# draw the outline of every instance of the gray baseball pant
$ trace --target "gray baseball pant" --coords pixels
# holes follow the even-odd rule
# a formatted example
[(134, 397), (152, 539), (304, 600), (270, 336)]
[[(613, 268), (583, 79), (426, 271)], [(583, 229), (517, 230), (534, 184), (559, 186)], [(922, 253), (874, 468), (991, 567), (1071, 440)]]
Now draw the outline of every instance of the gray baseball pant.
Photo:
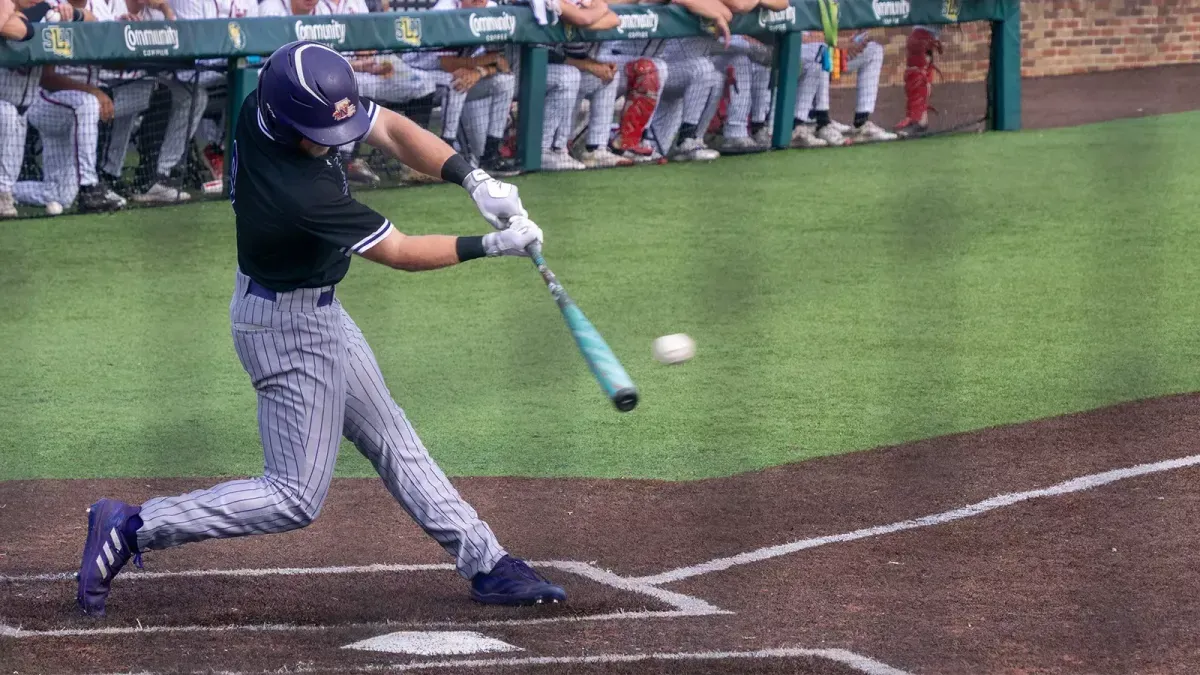
[(266, 460), (263, 477), (229, 482), (179, 496), (152, 498), (142, 506), (138, 545), (143, 552), (201, 540), (283, 532), (304, 527), (317, 517), (329, 489), (341, 436), (347, 437), (372, 463), (389, 490), (410, 516), (455, 558), (457, 570), (465, 579), (490, 570), (505, 553), (491, 530), (466, 503), (428, 453), (401, 408), (392, 399), (373, 354), (361, 331), (336, 299), (322, 307), (321, 295), (333, 289), (304, 289), (278, 294), (273, 302), (248, 293), (249, 279), (239, 271), (230, 310), (235, 351), (258, 393), (258, 423)]

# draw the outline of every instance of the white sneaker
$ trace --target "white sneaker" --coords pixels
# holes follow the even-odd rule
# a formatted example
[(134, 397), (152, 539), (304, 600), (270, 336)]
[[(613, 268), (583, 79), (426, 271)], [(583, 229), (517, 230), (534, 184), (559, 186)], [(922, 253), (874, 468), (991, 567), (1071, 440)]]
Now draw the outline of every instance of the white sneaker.
[(816, 133), (817, 138), (824, 140), (828, 146), (841, 146), (848, 145), (850, 142), (844, 135), (830, 124), (818, 129)]
[(865, 142), (871, 142), (890, 141), (898, 139), (898, 135), (894, 133), (890, 132), (868, 120), (863, 126), (854, 130), (854, 137), (858, 140)]
[(831, 119), (828, 126), (835, 128), (839, 132), (844, 135), (850, 134), (855, 129), (850, 125), (845, 124), (835, 120)]
[(700, 138), (686, 138), (677, 145), (670, 158), (676, 161), (712, 161), (720, 157), (720, 153), (718, 151), (708, 148)]
[(104, 194), (106, 199), (119, 205), (118, 208), (124, 208), (127, 204), (127, 200), (122, 196), (117, 193), (110, 188), (105, 188)]
[(18, 214), (12, 194), (7, 192), (0, 192), (0, 218), (15, 218)]
[(724, 137), (720, 152), (727, 154), (741, 154), (760, 151), (765, 148), (750, 137)]
[(772, 143), (772, 134), (773, 130), (771, 126), (767, 125), (762, 128), (752, 136), (754, 142), (760, 147), (765, 149), (770, 147)]
[(583, 163), (570, 156), (565, 150), (559, 149), (552, 150), (543, 152), (541, 162), (543, 171), (559, 171), (582, 170), (587, 168)]
[(632, 160), (621, 157), (613, 153), (606, 146), (599, 146), (596, 150), (592, 151), (584, 150), (580, 153), (578, 158), (586, 168), (606, 168), (618, 166), (625, 166), (633, 164)]
[(828, 143), (816, 135), (813, 124), (797, 124), (794, 128), (792, 134), (791, 147), (807, 148), (820, 147), (826, 147)]
[(58, 202), (54, 201), (50, 201), (45, 204), (45, 211), (48, 216), (57, 216), (63, 214), (63, 206)]
[(140, 203), (176, 203), (190, 200), (191, 196), (189, 193), (166, 185), (160, 182), (157, 182), (144, 192), (133, 196), (134, 201)]

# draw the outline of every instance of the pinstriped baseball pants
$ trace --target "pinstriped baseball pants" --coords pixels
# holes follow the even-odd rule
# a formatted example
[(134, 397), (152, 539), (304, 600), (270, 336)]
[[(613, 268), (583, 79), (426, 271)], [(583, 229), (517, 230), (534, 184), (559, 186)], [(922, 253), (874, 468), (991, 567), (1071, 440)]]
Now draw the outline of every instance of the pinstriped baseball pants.
[(490, 569), (505, 553), (486, 522), (465, 502), (425, 449), (401, 408), (392, 399), (373, 354), (359, 328), (336, 300), (324, 308), (317, 305), (322, 289), (305, 289), (279, 294), (274, 302), (248, 294), (248, 278), (239, 271), (230, 310), (235, 349), (258, 394), (258, 422), (265, 458), (263, 477), (229, 482), (178, 496), (149, 499), (142, 507), (138, 544), (141, 550), (161, 549), (201, 540), (283, 532), (304, 527), (317, 517), (329, 489), (341, 436), (347, 437), (372, 463), (389, 490), (411, 517), (455, 558), (458, 572), (466, 578)]

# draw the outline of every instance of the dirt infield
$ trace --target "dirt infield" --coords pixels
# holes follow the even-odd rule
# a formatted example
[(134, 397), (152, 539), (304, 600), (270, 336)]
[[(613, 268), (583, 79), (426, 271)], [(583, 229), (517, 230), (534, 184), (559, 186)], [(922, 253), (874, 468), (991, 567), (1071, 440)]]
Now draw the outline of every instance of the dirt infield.
[[(733, 477), (693, 482), (478, 479), (456, 481), (514, 552), (535, 560), (572, 595), (567, 606), (514, 609), (473, 605), (445, 555), (408, 520), (375, 480), (337, 480), (323, 515), (310, 529), (284, 535), (205, 543), (147, 555), (146, 571), (123, 574), (115, 585), (107, 620), (88, 620), (73, 612), (73, 581), (88, 503), (101, 494), (133, 500), (208, 484), (196, 480), (36, 481), (0, 483), (0, 668), (7, 673), (158, 672), (429, 672), (644, 673), (1185, 673), (1200, 661), (1200, 566), (1195, 565), (1200, 507), (1193, 488), (1200, 475), (1200, 395), (1188, 395), (821, 460)], [(444, 633), (467, 630), (510, 645), (509, 651), (431, 656), (344, 648), (352, 643), (400, 632)]]

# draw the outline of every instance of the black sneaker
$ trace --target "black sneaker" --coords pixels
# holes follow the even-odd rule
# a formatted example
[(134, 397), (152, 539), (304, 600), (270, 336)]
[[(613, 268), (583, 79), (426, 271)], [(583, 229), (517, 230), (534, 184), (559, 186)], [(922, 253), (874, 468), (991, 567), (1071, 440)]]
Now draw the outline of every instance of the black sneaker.
[(110, 190), (101, 185), (81, 186), (77, 200), (77, 209), (80, 213), (109, 212), (120, 210), (125, 204), (125, 200)]
[(514, 176), (521, 173), (521, 168), (516, 159), (505, 158), (497, 153), (496, 155), (483, 157), (480, 161), (480, 167), (494, 177), (499, 177)]

